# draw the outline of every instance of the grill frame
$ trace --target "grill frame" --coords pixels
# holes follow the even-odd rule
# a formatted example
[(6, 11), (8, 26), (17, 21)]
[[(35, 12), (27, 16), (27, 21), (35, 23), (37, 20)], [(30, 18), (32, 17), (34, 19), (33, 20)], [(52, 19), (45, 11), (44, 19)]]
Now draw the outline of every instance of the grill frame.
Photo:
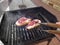
[[(37, 17), (37, 15), (44, 15), (47, 14), (47, 15), (45, 16), (47, 18), (47, 17), (49, 18), (50, 16), (51, 18), (54, 18), (53, 21), (50, 19), (47, 20), (47, 19), (44, 18), (45, 19), (45, 22), (53, 22), (54, 23), (57, 22), (57, 20), (56, 17), (46, 10), (46, 9), (43, 8), (43, 7), (35, 7), (36, 8), (22, 9), (22, 10), (14, 10), (14, 11), (9, 11), (4, 14), (3, 20), (2, 20), (1, 27), (3, 27), (6, 28), (9, 27), (9, 26), (6, 27), (5, 25), (10, 25), (12, 29), (9, 30), (9, 34), (8, 34), (9, 40), (8, 40), (9, 42), (6, 42), (7, 39), (4, 39), (5, 38), (5, 35), (4, 34), (7, 34), (8, 32), (6, 33), (6, 30), (5, 30), (4, 29), (2, 30), (2, 28), (1, 28), (1, 31), (0, 32), (3, 32), (4, 34), (1, 33), (2, 36), (1, 36), (1, 40), (4, 42), (5, 45), (19, 45), (19, 43), (18, 42), (20, 42), (20, 44), (22, 44), (22, 42), (24, 43), (24, 44), (28, 42), (25, 42), (25, 43), (23, 41), (19, 40), (19, 38), (16, 38), (16, 36), (19, 36), (19, 34), (14, 34), (18, 32), (19, 33), (19, 31), (16, 30), (13, 30), (13, 24), (15, 25), (14, 22), (16, 22), (16, 21), (18, 18), (21, 18), (19, 16), (22, 15), (21, 17), (23, 17), (24, 15), (30, 15), (30, 16), (25, 16), (29, 18), (35, 19), (34, 18), (38, 18), (39, 16)], [(51, 38), (54, 37), (54, 35), (49, 36), (49, 38)], [(30, 41), (31, 43), (37, 41), (37, 40), (34, 41), (34, 40), (33, 41)], [(34, 16), (31, 16), (35, 14), (36, 16), (35, 17)], [(43, 18), (43, 16), (40, 16), (41, 17)], [(49, 14), (49, 17), (48, 17), (48, 14)], [(15, 39), (12, 38), (15, 37)], [(18, 15), (16, 13), (18, 13)], [(12, 21), (10, 22), (10, 20)], [(11, 36), (10, 38), (9, 36)], [(50, 21), (47, 21), (50, 20)], [(54, 29), (54, 28), (51, 28)], [(12, 43), (15, 43), (15, 44)], [(31, 14), (33, 14), (31, 15)], [(12, 17), (10, 18), (10, 17)], [(15, 17), (13, 18), (13, 17)], [(6, 20), (6, 19), (8, 19)], [(15, 20), (13, 21), (13, 20)], [(5, 22), (7, 22), (5, 23)], [(14, 23), (12, 24), (12, 23)], [(11, 34), (9, 35), (9, 34)], [(11, 41), (13, 41), (11, 42)], [(7, 44), (7, 43), (9, 43)], [(20, 14), (20, 15), (19, 15)], [(17, 17), (16, 17), (17, 16)], [(34, 17), (34, 18), (33, 17)], [(3, 22), (4, 22), (4, 23)], [(11, 24), (11, 25), (10, 24)], [(11, 25), (12, 25), (12, 26)], [(16, 35), (16, 36), (15, 35)], [(46, 38), (45, 38), (46, 39)]]

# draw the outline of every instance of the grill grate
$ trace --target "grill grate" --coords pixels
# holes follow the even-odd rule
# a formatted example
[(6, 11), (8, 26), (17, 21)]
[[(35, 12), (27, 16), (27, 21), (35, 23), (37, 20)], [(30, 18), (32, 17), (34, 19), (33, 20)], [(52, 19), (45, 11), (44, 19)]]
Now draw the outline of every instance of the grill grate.
[(33, 42), (41, 39), (45, 39), (43, 38), (50, 36), (48, 35), (52, 35), (46, 32), (40, 30), (43, 30), (43, 28), (41, 27), (30, 30), (25, 29), (25, 27), (21, 26), (23, 27), (17, 27), (16, 25), (10, 24), (12, 25), (8, 25), (10, 26), (6, 28), (12, 27), (6, 32), (8, 32), (7, 35), (5, 33), (6, 37), (5, 40), (8, 41), (8, 45), (16, 45), (20, 43), (20, 40), (25, 43)]
[[(57, 21), (51, 21), (52, 18), (51, 19), (49, 18), (48, 19), (44, 16), (48, 16), (48, 17), (51, 15), (52, 15), (51, 18), (52, 16), (54, 19), (55, 20), (56, 20), (55, 17), (53, 17), (54, 16), (51, 14), (49, 13), (43, 8), (39, 7), (35, 8), (22, 10), (10, 11), (5, 13), (1, 26), (1, 32), (3, 32), (1, 38), (1, 39), (4, 43), (6, 45), (22, 45), (33, 42), (40, 40), (46, 39), (52, 37), (53, 37), (55, 36), (46, 32), (40, 30), (45, 30), (54, 29), (56, 28), (52, 28), (44, 25), (40, 25), (40, 26), (30, 30), (28, 30), (24, 27), (26, 26), (23, 26), (19, 27), (15, 25), (15, 23), (17, 20), (18, 19), (21, 17), (25, 16), (26, 17), (34, 19), (39, 19), (43, 22), (55, 22)], [(41, 12), (47, 12), (45, 15), (45, 13), (43, 13)], [(50, 15), (47, 15), (47, 13), (48, 13)], [(32, 16), (33, 15), (35, 16)]]

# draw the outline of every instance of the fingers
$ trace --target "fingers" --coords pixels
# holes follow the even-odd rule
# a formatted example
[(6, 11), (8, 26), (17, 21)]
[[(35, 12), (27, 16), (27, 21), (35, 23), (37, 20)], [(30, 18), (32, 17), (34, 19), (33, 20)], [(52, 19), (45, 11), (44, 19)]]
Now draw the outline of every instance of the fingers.
[[(55, 34), (56, 36), (56, 38), (57, 36), (59, 40), (60, 39), (60, 35), (59, 34)], [(55, 23), (60, 25), (60, 22), (57, 22)], [(60, 28), (59, 29), (60, 31)]]
[(60, 35), (55, 34), (56, 36), (56, 38), (57, 36), (60, 41)]
[(60, 22), (57, 22), (55, 23), (60, 25)]

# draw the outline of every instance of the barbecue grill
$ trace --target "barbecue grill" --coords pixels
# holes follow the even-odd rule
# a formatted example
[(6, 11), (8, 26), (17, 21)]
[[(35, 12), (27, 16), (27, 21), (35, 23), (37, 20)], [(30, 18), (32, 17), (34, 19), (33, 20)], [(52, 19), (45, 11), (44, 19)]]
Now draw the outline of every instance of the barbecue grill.
[(41, 25), (33, 29), (29, 30), (26, 29), (25, 26), (21, 26), (19, 27), (15, 25), (15, 22), (20, 18), (24, 16), (28, 18), (35, 19), (39, 19), (43, 22), (50, 22), (54, 23), (58, 21), (57, 20), (56, 17), (49, 12), (45, 9), (42, 7), (37, 7), (33, 8), (24, 9), (20, 10), (22, 9), (18, 10), (11, 11), (5, 12), (5, 13), (2, 20), (1, 24), (0, 28), (1, 26), (0, 30), (1, 28), (0, 33), (0, 35), (1, 39), (5, 45), (24, 45), (29, 43), (33, 43), (34, 42), (39, 41), (50, 38), (53, 38), (55, 35), (42, 31), (40, 30), (44, 30), (57, 29), (55, 28), (50, 27), (43, 25)]

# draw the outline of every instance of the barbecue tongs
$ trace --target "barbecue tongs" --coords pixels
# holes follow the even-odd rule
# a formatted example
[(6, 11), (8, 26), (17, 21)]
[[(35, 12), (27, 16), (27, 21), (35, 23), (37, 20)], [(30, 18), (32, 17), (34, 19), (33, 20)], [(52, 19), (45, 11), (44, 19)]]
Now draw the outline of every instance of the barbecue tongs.
[[(59, 24), (51, 23), (42, 23), (40, 24), (44, 25), (56, 28), (60, 28), (60, 25)], [(41, 30), (44, 31), (54, 34), (60, 34), (60, 30)]]
[(40, 23), (43, 25), (50, 26), (51, 27), (60, 28), (60, 25), (59, 24), (51, 23)]

